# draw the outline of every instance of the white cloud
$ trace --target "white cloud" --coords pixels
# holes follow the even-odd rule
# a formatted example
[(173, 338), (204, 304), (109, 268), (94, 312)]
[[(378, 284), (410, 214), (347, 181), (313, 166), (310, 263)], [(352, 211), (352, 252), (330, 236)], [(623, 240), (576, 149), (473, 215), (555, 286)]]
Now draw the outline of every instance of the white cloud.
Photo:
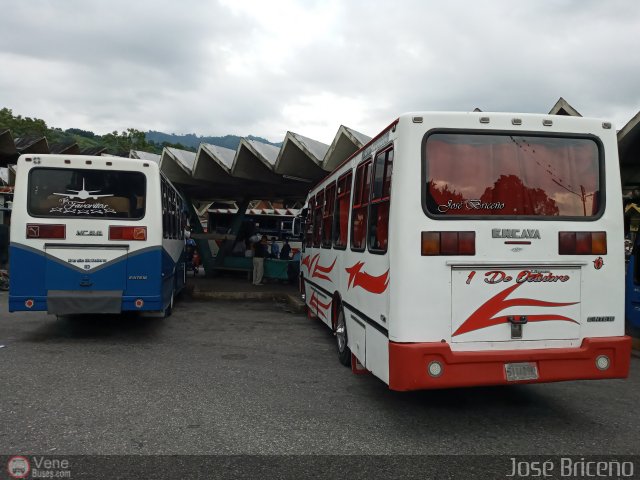
[(538, 1), (487, 0), (482, 2), (400, 0), (394, 3), (379, 0), (321, 1), (306, 0), (250, 1), (235, 0), (174, 2), (71, 0), (63, 2), (37, 0), (5, 4), (0, 19), (0, 102), (18, 114), (43, 118), (50, 126), (86, 128), (101, 133), (131, 127), (181, 133), (258, 135), (281, 141), (287, 129), (329, 143), (341, 123), (372, 136), (404, 110), (482, 110), (547, 112), (561, 95), (585, 116), (610, 117), (620, 129), (640, 108), (640, 92), (634, 82), (640, 75), (640, 66), (629, 53), (640, 30), (640, 11), (633, 0), (599, 2), (591, 0)]

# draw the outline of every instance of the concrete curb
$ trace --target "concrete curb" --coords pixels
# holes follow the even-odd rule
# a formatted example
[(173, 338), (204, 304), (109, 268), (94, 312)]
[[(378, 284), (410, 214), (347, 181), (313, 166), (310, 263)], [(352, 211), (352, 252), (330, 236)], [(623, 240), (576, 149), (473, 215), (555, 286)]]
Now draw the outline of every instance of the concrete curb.
[(192, 288), (185, 292), (194, 299), (216, 301), (214, 300), (227, 301), (279, 301), (287, 303), (291, 308), (294, 313), (300, 313), (304, 312), (305, 306), (304, 302), (296, 295), (274, 292), (232, 292), (210, 291), (202, 291), (198, 289)]

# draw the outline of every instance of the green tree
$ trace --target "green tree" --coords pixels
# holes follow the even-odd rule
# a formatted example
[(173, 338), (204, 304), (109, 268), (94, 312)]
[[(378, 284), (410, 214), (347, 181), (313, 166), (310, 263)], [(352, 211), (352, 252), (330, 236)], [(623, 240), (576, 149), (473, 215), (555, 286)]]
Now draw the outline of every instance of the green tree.
[(150, 147), (146, 140), (144, 132), (129, 127), (127, 130), (119, 133), (116, 131), (106, 134), (101, 137), (102, 143), (108, 149), (109, 153), (120, 155), (128, 155), (130, 150), (145, 150)]
[(14, 116), (12, 110), (5, 107), (0, 110), (0, 129), (8, 128), (14, 136), (29, 135), (46, 136), (49, 130), (44, 120), (30, 117)]

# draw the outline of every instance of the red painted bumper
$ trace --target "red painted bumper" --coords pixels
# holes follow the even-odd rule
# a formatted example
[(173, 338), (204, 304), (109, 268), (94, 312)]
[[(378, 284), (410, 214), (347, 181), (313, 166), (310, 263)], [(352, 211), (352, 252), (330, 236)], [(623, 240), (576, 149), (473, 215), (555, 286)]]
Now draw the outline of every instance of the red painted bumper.
[[(465, 352), (453, 352), (448, 343), (401, 343), (389, 342), (389, 388), (398, 391), (522, 383), (535, 383), (590, 379), (627, 378), (629, 370), (631, 350), (631, 338), (627, 336), (621, 337), (585, 338), (579, 348)], [(540, 378), (531, 381), (507, 382), (504, 364), (514, 362), (536, 362)], [(435, 378), (428, 375), (427, 370), (428, 363), (435, 360), (439, 361), (444, 367), (442, 374)], [(607, 355), (610, 360), (610, 367), (604, 371), (599, 370), (594, 363), (598, 355)]]

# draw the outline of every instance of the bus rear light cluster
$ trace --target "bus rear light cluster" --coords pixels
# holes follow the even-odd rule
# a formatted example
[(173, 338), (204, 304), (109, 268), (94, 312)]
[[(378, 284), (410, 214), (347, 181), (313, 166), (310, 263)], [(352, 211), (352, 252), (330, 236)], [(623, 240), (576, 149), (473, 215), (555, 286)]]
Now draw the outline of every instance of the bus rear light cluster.
[(143, 307), (144, 305), (144, 301), (141, 299), (136, 299), (134, 303), (135, 307), (139, 309)]
[(121, 240), (144, 241), (147, 239), (147, 227), (133, 226), (109, 226), (109, 240)]
[(35, 239), (66, 239), (66, 228), (64, 224), (27, 224), (26, 229), (26, 238)]
[(564, 255), (603, 255), (607, 253), (607, 247), (606, 232), (559, 232), (559, 254)]
[(446, 232), (422, 232), (421, 237), (421, 256), (452, 255), (475, 255), (475, 232), (471, 231), (467, 231), (453, 232), (450, 231)]

